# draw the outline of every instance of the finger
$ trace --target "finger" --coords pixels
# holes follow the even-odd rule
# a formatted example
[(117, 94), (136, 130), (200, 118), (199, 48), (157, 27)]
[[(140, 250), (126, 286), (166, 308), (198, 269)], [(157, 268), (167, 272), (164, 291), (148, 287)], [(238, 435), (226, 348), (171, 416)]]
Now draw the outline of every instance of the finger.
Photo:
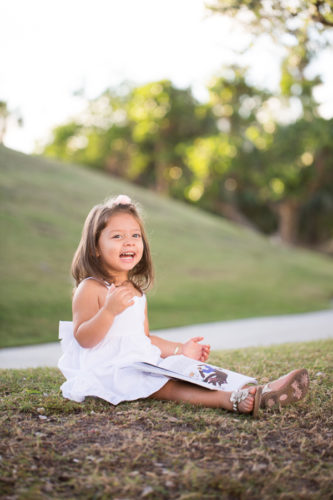
[(129, 306), (134, 304), (134, 302), (133, 297), (127, 296), (122, 296), (120, 301), (123, 307), (125, 308), (129, 307)]
[(135, 294), (130, 291), (126, 289), (122, 289), (119, 293), (120, 297), (125, 300), (129, 299), (127, 298), (132, 298)]
[(204, 339), (204, 337), (197, 336), (199, 337), (195, 337), (191, 338), (191, 341), (196, 342), (198, 342)]
[(131, 291), (127, 291), (122, 294), (122, 298), (125, 302), (129, 302), (130, 300), (134, 299), (135, 295), (136, 294), (129, 292)]
[(130, 303), (133, 304), (134, 302), (133, 297), (126, 295), (121, 297), (121, 302), (126, 308)]

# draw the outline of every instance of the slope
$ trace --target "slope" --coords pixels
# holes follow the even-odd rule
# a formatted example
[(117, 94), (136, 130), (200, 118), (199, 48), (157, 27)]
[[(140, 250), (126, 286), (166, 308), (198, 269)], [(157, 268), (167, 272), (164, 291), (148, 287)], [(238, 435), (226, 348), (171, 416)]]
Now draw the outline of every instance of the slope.
[(71, 298), (73, 283), (69, 271), (72, 257), (80, 237), (83, 222), (90, 208), (110, 195), (125, 193), (142, 204), (146, 217), (146, 224), (151, 243), (157, 278), (153, 289), (148, 294), (151, 329), (237, 318), (301, 312), (328, 308), (333, 294), (333, 264), (331, 259), (307, 251), (276, 245), (266, 238), (222, 219), (115, 178), (78, 166), (65, 164), (23, 154), (0, 146), (1, 226), (1, 325), (0, 346), (22, 345), (56, 340), (58, 320), (71, 318)]

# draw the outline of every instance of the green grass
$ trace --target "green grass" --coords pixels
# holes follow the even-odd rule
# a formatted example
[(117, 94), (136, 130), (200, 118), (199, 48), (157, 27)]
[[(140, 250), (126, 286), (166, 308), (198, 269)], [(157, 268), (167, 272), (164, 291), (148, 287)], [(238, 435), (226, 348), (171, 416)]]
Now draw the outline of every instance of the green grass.
[(307, 251), (273, 244), (268, 239), (190, 206), (161, 197), (149, 191), (88, 169), (25, 155), (0, 146), (1, 238), (2, 258), (0, 262), (1, 281), (0, 340), (1, 347), (53, 341), (57, 338), (58, 320), (71, 320), (71, 296), (73, 283), (69, 271), (72, 257), (79, 240), (84, 220), (91, 207), (108, 196), (125, 192), (141, 203), (146, 213), (146, 223), (151, 243), (157, 278), (155, 286), (148, 296), (149, 302), (150, 328), (155, 329), (198, 323), (258, 316), (304, 312), (330, 308), (333, 295), (333, 259)]
[(102, 400), (88, 398), (80, 404), (64, 400), (58, 388), (64, 379), (57, 369), (1, 370), (0, 378), (0, 497), (37, 500), (71, 498), (94, 499), (131, 499), (135, 498), (162, 499), (176, 498), (184, 500), (195, 499), (300, 499), (325, 500), (331, 498), (333, 477), (332, 426), (333, 340), (299, 344), (289, 344), (267, 348), (254, 348), (213, 353), (211, 361), (227, 368), (257, 376), (262, 383), (271, 380), (295, 367), (307, 367), (310, 377), (310, 390), (306, 398), (297, 404), (278, 410), (262, 411), (259, 421), (244, 415), (239, 416), (223, 410), (215, 410), (174, 403), (144, 400), (112, 406)]

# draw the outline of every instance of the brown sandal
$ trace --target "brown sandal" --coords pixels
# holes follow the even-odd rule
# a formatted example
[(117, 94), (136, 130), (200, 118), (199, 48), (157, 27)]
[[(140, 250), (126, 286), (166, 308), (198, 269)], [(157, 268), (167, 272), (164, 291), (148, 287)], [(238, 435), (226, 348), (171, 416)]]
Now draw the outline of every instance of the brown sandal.
[(309, 376), (306, 369), (297, 369), (283, 377), (291, 375), (279, 389), (275, 390), (271, 389), (267, 383), (262, 389), (260, 408), (271, 408), (279, 406), (284, 406), (288, 404), (296, 402), (302, 399), (306, 395), (309, 385)]

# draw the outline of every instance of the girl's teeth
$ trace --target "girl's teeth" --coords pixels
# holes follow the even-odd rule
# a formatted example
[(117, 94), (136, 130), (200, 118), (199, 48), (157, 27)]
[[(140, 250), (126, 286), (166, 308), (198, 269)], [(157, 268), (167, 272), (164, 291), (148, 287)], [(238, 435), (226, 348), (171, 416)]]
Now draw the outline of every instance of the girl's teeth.
[(122, 253), (121, 255), (120, 253), (120, 258), (126, 259), (130, 259), (134, 258), (134, 253)]

